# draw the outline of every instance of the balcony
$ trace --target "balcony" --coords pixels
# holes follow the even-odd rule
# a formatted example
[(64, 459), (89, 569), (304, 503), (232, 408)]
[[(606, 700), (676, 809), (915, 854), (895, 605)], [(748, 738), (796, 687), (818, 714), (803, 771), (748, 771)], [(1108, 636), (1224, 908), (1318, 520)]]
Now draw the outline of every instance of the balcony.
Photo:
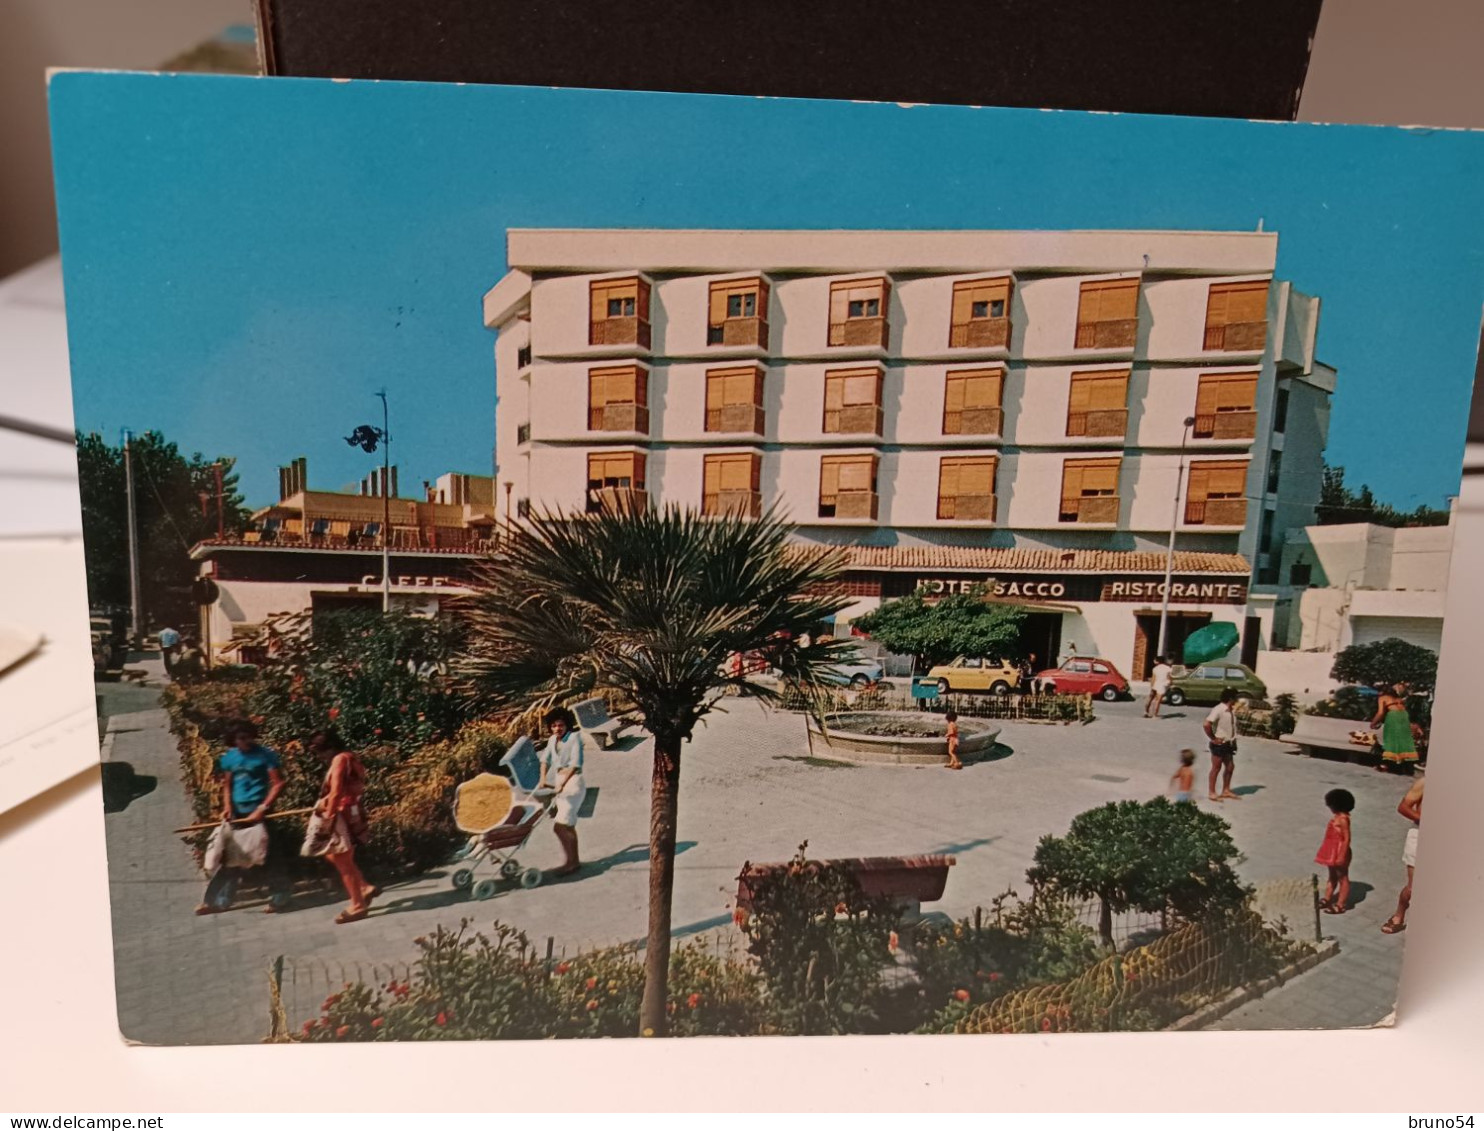
[(824, 415), (823, 432), (828, 433), (881, 435), (883, 423), (883, 413), (881, 407), (876, 405), (855, 405), (842, 408), (838, 410), (827, 410)]
[(528, 421), (517, 426), (517, 444), (524, 445), (529, 443), (531, 439), (531, 424)]
[(888, 348), (888, 321), (883, 316), (873, 318), (854, 318), (841, 322), (832, 322), (829, 327), (828, 346), (847, 346)]
[(1128, 319), (1079, 323), (1076, 328), (1074, 348), (1081, 349), (1132, 349), (1137, 344), (1137, 319)]
[(1106, 409), (1069, 413), (1066, 433), (1068, 437), (1121, 437), (1125, 435), (1128, 413), (1127, 409)]
[(709, 516), (731, 515), (748, 518), (757, 518), (761, 512), (761, 493), (749, 490), (725, 490), (703, 496), (702, 514)]
[(650, 323), (635, 316), (613, 317), (590, 321), (589, 345), (606, 346), (631, 345), (648, 350), (651, 345), (651, 330)]
[(1012, 329), (1010, 318), (1005, 317), (994, 319), (977, 319), (966, 323), (951, 325), (949, 348), (1009, 348)]
[(938, 518), (945, 520), (970, 521), (994, 521), (996, 517), (996, 497), (992, 495), (941, 496), (938, 503)]
[(1060, 516), (1060, 522), (1091, 524), (1116, 524), (1119, 518), (1121, 499), (1117, 496), (1109, 495), (1081, 496), (1081, 497), (1062, 500)]
[(519, 369), (524, 369), (529, 367), (532, 363), (533, 354), (531, 345), (527, 344), (518, 348), (517, 353), (517, 365)]
[(648, 433), (650, 428), (649, 411), (646, 406), (627, 404), (611, 404), (590, 408), (588, 430), (595, 431), (633, 433)]
[(878, 495), (873, 491), (839, 491), (832, 503), (827, 499), (821, 499), (819, 510), (821, 518), (876, 521), (878, 514)]
[(765, 350), (768, 346), (768, 323), (760, 317), (736, 317), (708, 325), (707, 346), (739, 347), (751, 347)]
[(1244, 526), (1246, 522), (1247, 499), (1243, 498), (1212, 498), (1203, 500), (1187, 500), (1184, 519), (1186, 525), (1232, 526), (1238, 527)]
[(1225, 412), (1196, 416), (1192, 436), (1201, 439), (1230, 440), (1250, 439), (1255, 438), (1257, 415), (1255, 411)]
[(997, 406), (956, 411), (945, 411), (943, 429), (944, 435), (970, 435), (997, 436), (1001, 434), (1003, 423), (1003, 410)]
[(730, 405), (707, 410), (705, 428), (706, 432), (741, 433), (763, 435), (765, 427), (765, 411), (761, 406), (747, 405)]
[(1207, 351), (1248, 352), (1261, 352), (1265, 347), (1267, 326), (1266, 322), (1248, 322), (1206, 327), (1203, 348)]
[(604, 487), (602, 488), (590, 488), (587, 493), (586, 508), (588, 513), (632, 514), (646, 511), (648, 504), (648, 495), (642, 488), (622, 487)]

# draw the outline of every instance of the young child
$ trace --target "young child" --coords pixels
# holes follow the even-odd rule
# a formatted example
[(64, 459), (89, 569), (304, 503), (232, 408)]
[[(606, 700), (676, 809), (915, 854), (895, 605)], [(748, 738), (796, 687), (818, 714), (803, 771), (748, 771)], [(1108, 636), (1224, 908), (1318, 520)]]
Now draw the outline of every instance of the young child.
[(959, 731), (956, 712), (949, 710), (945, 715), (947, 726), (946, 732), (949, 760), (946, 767), (955, 770), (962, 769), (963, 765), (959, 757)]
[(1193, 768), (1196, 758), (1195, 750), (1182, 749), (1180, 753), (1180, 765), (1170, 782), (1173, 800), (1177, 802), (1192, 802), (1195, 776)]
[(1328, 914), (1343, 914), (1347, 909), (1349, 890), (1348, 870), (1352, 859), (1350, 815), (1355, 807), (1355, 798), (1348, 790), (1334, 788), (1325, 795), (1325, 803), (1333, 815), (1327, 825), (1323, 841), (1314, 861), (1328, 868), (1328, 880), (1320, 906)]

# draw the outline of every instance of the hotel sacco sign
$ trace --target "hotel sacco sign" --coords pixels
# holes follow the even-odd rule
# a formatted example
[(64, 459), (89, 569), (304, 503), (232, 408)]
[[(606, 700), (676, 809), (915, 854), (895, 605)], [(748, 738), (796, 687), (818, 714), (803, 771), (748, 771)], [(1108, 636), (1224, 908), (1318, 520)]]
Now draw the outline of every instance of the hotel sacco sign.
[[(1162, 602), (1165, 588), (1163, 577), (1135, 577), (1086, 574), (984, 577), (960, 576), (904, 576), (888, 587), (896, 597), (920, 590), (933, 595), (965, 593), (982, 586), (987, 595), (1000, 600), (1020, 600), (1030, 604), (1041, 602)], [(1247, 580), (1233, 577), (1215, 578), (1194, 576), (1175, 576), (1170, 583), (1171, 604), (1245, 604), (1248, 592)]]

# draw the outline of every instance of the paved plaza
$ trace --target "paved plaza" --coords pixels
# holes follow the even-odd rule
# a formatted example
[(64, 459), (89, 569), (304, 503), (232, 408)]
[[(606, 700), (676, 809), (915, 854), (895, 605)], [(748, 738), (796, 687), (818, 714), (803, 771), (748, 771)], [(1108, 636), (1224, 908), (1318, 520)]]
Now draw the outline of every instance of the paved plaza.
[[(275, 956), (286, 956), (289, 1021), (303, 1021), (327, 990), (358, 974), (381, 974), (415, 958), (414, 937), (468, 919), (478, 927), (497, 919), (568, 951), (642, 940), (646, 922), (649, 741), (637, 730), (610, 751), (590, 751), (587, 778), (601, 792), (595, 815), (579, 826), (585, 868), (577, 877), (475, 903), (450, 889), (448, 867), (387, 888), (368, 920), (340, 927), (331, 921), (340, 904), (309, 905), (275, 916), (250, 903), (218, 916), (193, 916), (205, 882), (174, 829), (191, 821), (164, 710), (148, 709), (113, 716), (104, 756), (156, 781), (156, 788), (106, 816), (120, 1023), (126, 1038), (147, 1044), (254, 1042), (269, 1031), (268, 969)], [(1026, 895), (1024, 874), (1041, 835), (1064, 832), (1075, 814), (1113, 799), (1144, 799), (1164, 793), (1182, 745), (1204, 750), (1200, 708), (1169, 709), (1160, 721), (1142, 719), (1138, 703), (1097, 704), (1098, 717), (1087, 725), (1004, 724), (997, 756), (956, 774), (939, 768), (829, 765), (810, 759), (803, 717), (729, 699), (686, 750), (682, 778), (673, 920), (677, 937), (732, 932), (729, 907), (742, 863), (787, 860), (804, 840), (814, 858), (940, 853), (957, 856), (943, 900), (923, 910), (962, 916), (1013, 886)], [(1356, 794), (1353, 912), (1322, 921), (1340, 943), (1339, 955), (1219, 1022), (1219, 1028), (1359, 1027), (1383, 1022), (1392, 1011), (1405, 937), (1380, 934), (1405, 875), (1399, 860), (1407, 824), (1394, 811), (1409, 782), (1357, 766), (1299, 757), (1277, 742), (1244, 738), (1235, 783), (1243, 799), (1219, 806), (1246, 858), (1239, 871), (1253, 883), (1308, 876), (1328, 815), (1321, 798), (1339, 785)], [(556, 838), (542, 827), (526, 850), (522, 862), (553, 868), (561, 859)]]

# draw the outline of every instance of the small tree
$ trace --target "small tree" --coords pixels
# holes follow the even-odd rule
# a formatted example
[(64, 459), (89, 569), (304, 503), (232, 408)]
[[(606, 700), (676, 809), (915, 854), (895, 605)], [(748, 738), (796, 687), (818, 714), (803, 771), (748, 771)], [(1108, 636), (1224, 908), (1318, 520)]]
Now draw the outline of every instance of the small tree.
[(1011, 657), (1018, 655), (1020, 630), (1026, 613), (1019, 607), (985, 601), (986, 587), (976, 586), (967, 591), (936, 598), (923, 588), (907, 597), (887, 602), (853, 623), (874, 638), (892, 652), (912, 655), (919, 669), (948, 662), (960, 655)]
[(1437, 653), (1394, 637), (1371, 643), (1351, 646), (1337, 653), (1331, 672), (1331, 678), (1351, 683), (1389, 686), (1402, 681), (1409, 684), (1414, 691), (1429, 692), (1435, 687), (1438, 661)]
[(843, 641), (805, 637), (849, 603), (839, 583), (846, 563), (843, 551), (806, 551), (791, 541), (792, 528), (772, 511), (756, 521), (735, 515), (709, 516), (673, 507), (636, 511), (614, 508), (583, 515), (542, 514), (511, 528), (498, 556), (480, 571), (480, 581), (464, 610), (471, 633), (461, 669), (474, 700), (495, 708), (528, 708), (610, 688), (630, 698), (654, 741), (650, 789), (649, 911), (640, 1033), (662, 1037), (666, 1031), (671, 916), (681, 755), (695, 728), (728, 692), (773, 701), (779, 692), (734, 670), (731, 657), (763, 650), (789, 683), (816, 686), (854, 647)]
[(1239, 903), (1247, 894), (1231, 866), (1238, 854), (1225, 821), (1190, 804), (1173, 804), (1163, 797), (1144, 802), (1126, 801), (1112, 803), (1077, 815), (1066, 837), (1043, 836), (1027, 878), (1035, 887), (1099, 901), (1099, 933), (1104, 946), (1113, 947), (1112, 914), (1133, 910), (1156, 912), (1169, 910), (1187, 918)]

